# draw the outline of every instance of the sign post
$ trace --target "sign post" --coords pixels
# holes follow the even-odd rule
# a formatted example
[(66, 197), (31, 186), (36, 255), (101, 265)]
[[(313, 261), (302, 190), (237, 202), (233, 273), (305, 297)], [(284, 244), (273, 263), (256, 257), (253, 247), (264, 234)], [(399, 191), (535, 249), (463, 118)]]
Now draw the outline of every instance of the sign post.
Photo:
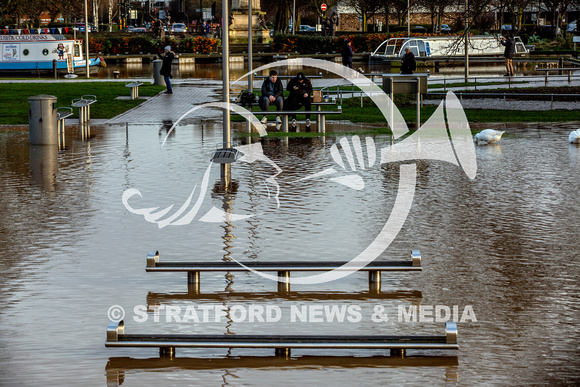
[(321, 9), (324, 13), (327, 9), (327, 6), (324, 2), (322, 5), (321, 3)]

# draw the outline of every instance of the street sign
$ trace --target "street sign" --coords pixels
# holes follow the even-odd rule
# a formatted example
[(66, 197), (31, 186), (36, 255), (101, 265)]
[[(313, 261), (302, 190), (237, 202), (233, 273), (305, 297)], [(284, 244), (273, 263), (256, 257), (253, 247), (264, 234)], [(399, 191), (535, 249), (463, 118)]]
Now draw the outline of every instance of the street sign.
[(321, 3), (321, 9), (322, 11), (326, 11), (327, 9), (327, 5), (323, 3), (322, 5)]
[(580, 43), (580, 36), (573, 36), (573, 42), (576, 43)]

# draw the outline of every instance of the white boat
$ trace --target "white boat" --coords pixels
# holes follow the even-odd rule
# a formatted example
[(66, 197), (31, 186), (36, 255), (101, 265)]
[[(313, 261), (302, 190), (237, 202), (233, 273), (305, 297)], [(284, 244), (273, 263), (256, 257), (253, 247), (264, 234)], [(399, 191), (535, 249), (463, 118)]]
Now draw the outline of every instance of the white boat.
[[(41, 72), (53, 70), (53, 61), (56, 61), (57, 71), (73, 73), (76, 69), (86, 68), (86, 62), (83, 53), (83, 47), (82, 40), (67, 39), (62, 35), (40, 34), (31, 34), (27, 35), (0, 35), (1, 54), (0, 63), (0, 71), (20, 72), (31, 71)], [(92, 72), (98, 71), (103, 60), (99, 56), (88, 60)]]
[[(415, 37), (393, 38), (387, 39), (372, 52), (370, 58), (372, 61), (395, 60), (403, 56), (408, 46), (417, 58), (444, 58), (463, 57), (465, 54), (465, 44), (463, 39), (459, 36), (438, 36), (436, 37)], [(501, 37), (493, 35), (482, 35), (478, 36), (470, 36), (469, 41), (469, 56), (502, 56), (504, 52), (505, 48), (501, 43)], [(521, 55), (530, 54), (519, 37), (514, 37), (515, 43), (515, 55)]]

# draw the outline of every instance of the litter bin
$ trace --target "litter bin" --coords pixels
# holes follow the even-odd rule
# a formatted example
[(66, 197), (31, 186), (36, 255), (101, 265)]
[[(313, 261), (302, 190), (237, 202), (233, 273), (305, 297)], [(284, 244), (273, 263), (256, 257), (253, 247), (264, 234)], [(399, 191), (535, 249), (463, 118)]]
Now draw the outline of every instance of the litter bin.
[(50, 95), (38, 95), (27, 98), (30, 104), (29, 117), (29, 141), (31, 145), (58, 145), (57, 117), (57, 112), (54, 106), (57, 101), (57, 97)]
[(154, 85), (165, 86), (164, 78), (160, 73), (163, 61), (159, 59), (157, 59), (153, 61), (153, 69)]

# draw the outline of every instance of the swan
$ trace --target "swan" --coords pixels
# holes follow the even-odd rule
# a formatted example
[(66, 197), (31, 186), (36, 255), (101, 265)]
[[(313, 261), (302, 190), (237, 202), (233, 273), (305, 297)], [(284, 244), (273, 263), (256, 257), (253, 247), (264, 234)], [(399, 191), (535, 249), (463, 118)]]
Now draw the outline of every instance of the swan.
[(504, 132), (505, 131), (499, 131), (491, 129), (485, 129), (475, 135), (474, 140), (475, 143), (483, 142), (489, 144), (498, 142), (502, 136)]
[(580, 129), (578, 129), (576, 130), (571, 132), (569, 136), (569, 142), (572, 143), (576, 143), (576, 144), (580, 143)]

